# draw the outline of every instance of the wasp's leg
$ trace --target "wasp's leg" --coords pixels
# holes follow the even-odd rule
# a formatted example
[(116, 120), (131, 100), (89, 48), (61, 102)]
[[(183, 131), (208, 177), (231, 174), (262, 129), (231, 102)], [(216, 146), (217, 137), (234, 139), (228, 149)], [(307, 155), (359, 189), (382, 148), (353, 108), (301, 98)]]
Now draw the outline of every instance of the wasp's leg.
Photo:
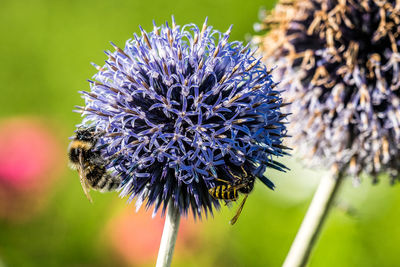
[(230, 223), (231, 225), (235, 224), (239, 217), (241, 213), (245, 203), (247, 199), (248, 195), (246, 195), (243, 200), (239, 207), (235, 216), (231, 219)]
[(247, 177), (248, 175), (243, 166), (242, 164), (241, 168), (244, 174), (244, 177)]
[(236, 179), (237, 180), (242, 180), (242, 178), (240, 176), (233, 174), (231, 170), (230, 170), (228, 166), (227, 169), (230, 175)]

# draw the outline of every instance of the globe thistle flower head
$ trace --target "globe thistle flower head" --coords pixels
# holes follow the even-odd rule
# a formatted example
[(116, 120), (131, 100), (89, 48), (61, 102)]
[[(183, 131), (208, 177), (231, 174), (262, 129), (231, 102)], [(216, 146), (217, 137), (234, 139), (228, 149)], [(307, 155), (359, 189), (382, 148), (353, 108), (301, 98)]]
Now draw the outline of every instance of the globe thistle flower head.
[(211, 197), (208, 190), (220, 183), (216, 177), (231, 182), (235, 179), (231, 174), (241, 175), (242, 167), (270, 187), (274, 186), (263, 174), (267, 166), (280, 170), (286, 169), (271, 157), (285, 155), (285, 148), (281, 143), (286, 131), (284, 124), (285, 115), (279, 110), (282, 103), (280, 93), (273, 88), (275, 84), (262, 62), (253, 56), (254, 52), (240, 42), (228, 42), (231, 27), (224, 34), (207, 25), (207, 19), (201, 29), (193, 24), (178, 26), (173, 19), (172, 25), (154, 26), (154, 30), (148, 33), (140, 27), (141, 34), (126, 42), (124, 50), (113, 44), (114, 52), (106, 52), (108, 59), (103, 67), (96, 66), (98, 72), (90, 83), (91, 91), (82, 93), (86, 106), (79, 108), (84, 116), (81, 126), (90, 125), (103, 134), (98, 138), (97, 147), (108, 162), (107, 171), (122, 177), (121, 196), (129, 196), (129, 200), (137, 198), (136, 204), (139, 208), (143, 202), (148, 208), (154, 205), (154, 213), (162, 206), (163, 214), (170, 199), (182, 214), (187, 214), (190, 209), (195, 217), (212, 211), (213, 207), (219, 207), (219, 202)]
[(335, 166), (356, 178), (363, 172), (372, 176), (375, 182), (378, 174), (384, 172), (390, 173), (393, 181), (399, 177), (400, 159), (399, 145), (400, 141), (400, 90), (399, 55), (400, 7), (398, 1), (390, 0), (386, 1), (376, 0), (369, 1), (335, 0), (296, 0), (280, 2), (275, 10), (266, 16), (262, 28), (271, 30), (266, 36), (256, 39), (262, 48), (267, 62), (273, 61), (279, 67), (274, 73), (278, 79), (282, 78), (282, 88), (286, 89), (283, 98), (292, 103), (288, 108), (293, 114), (289, 133), (294, 136), (292, 144), (300, 153), (309, 157), (313, 163)]

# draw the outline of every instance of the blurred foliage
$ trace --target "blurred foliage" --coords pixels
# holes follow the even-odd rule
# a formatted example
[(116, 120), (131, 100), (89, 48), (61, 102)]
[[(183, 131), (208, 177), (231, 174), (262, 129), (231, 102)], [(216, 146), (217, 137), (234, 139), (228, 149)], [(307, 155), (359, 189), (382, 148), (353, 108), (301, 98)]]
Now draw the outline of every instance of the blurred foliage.
[[(112, 41), (120, 46), (138, 30), (138, 24), (150, 31), (153, 18), (158, 25), (168, 20), (173, 13), (178, 24), (194, 23), (201, 24), (208, 15), (210, 24), (222, 31), (234, 24), (231, 40), (244, 40), (246, 34), (254, 34), (252, 27), (261, 6), (271, 8), (274, 3), (267, 0), (245, 1), (144, 1), (100, 1), (1, 0), (0, 5), (0, 31), (2, 38), (0, 45), (0, 75), (2, 96), (0, 100), (0, 119), (18, 116), (36, 116), (45, 120), (65, 150), (75, 125), (81, 120), (78, 115), (71, 112), (73, 106), (83, 104), (77, 90), (88, 90), (87, 80), (97, 71), (89, 65), (91, 61), (101, 65), (106, 58), (102, 51), (112, 48), (108, 42)], [(82, 192), (77, 174), (66, 169), (48, 193), (38, 196), (44, 199), (44, 207), (31, 217), (22, 221), (6, 218), (0, 219), (0, 265), (11, 266), (130, 266), (135, 264), (123, 258), (110, 244), (107, 225), (122, 211), (134, 213), (135, 208), (133, 204), (128, 205), (115, 194), (92, 193), (95, 203), (90, 205)], [(272, 172), (268, 175), (277, 185), (275, 193), (259, 185), (250, 197), (237, 224), (233, 227), (227, 223), (235, 213), (236, 205), (231, 209), (224, 208), (212, 218), (196, 223), (195, 231), (200, 232), (195, 243), (187, 249), (177, 249), (173, 266), (278, 266), (282, 263), (307, 208), (321, 172), (302, 169), (293, 159), (286, 159), (287, 165), (293, 169), (286, 174)], [(400, 261), (398, 246), (400, 239), (399, 219), (400, 186), (391, 187), (384, 182), (373, 187), (367, 180), (355, 189), (349, 181), (345, 184), (338, 200), (338, 207), (331, 214), (313, 255), (310, 266), (397, 266)], [(156, 250), (146, 266), (154, 266)], [(347, 215), (346, 207), (355, 211)], [(18, 201), (12, 197), (6, 201)], [(153, 229), (141, 229), (150, 233)], [(29, 207), (31, 201), (24, 204)]]

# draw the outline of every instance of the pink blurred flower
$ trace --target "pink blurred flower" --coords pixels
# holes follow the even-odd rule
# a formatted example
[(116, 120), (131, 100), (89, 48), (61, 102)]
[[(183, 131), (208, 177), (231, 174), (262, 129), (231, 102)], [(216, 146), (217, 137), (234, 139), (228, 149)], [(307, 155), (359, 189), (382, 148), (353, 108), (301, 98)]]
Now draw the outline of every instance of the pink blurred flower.
[(0, 216), (15, 217), (11, 214), (23, 214), (25, 205), (27, 210), (35, 210), (35, 201), (42, 197), (54, 178), (57, 177), (62, 167), (65, 163), (63, 159), (61, 147), (55, 136), (40, 120), (33, 118), (26, 117), (24, 118), (11, 118), (0, 121)]
[[(144, 211), (135, 213), (127, 209), (112, 220), (108, 225), (107, 234), (111, 240), (111, 245), (115, 252), (127, 263), (134, 266), (141, 266), (145, 264), (150, 264), (155, 261), (158, 252), (164, 223), (164, 218), (157, 216), (153, 219)], [(198, 246), (201, 233), (201, 224), (196, 224), (192, 218), (182, 218), (180, 225), (175, 252), (177, 259), (181, 255), (185, 255), (195, 251)]]

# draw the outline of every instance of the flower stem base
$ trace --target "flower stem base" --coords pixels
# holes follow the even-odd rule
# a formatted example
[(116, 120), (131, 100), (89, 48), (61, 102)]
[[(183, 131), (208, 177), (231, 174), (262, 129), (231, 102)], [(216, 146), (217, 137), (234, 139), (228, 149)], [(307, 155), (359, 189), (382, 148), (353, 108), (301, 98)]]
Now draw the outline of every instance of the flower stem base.
[(168, 207), (167, 215), (166, 216), (164, 228), (161, 240), (158, 256), (157, 260), (156, 267), (169, 267), (171, 264), (173, 254), (177, 236), (178, 231), (180, 222), (180, 217), (179, 208), (175, 207), (172, 201), (170, 201)]
[(310, 254), (320, 232), (324, 222), (332, 206), (334, 198), (340, 186), (344, 176), (341, 172), (331, 172), (330, 174), (325, 176), (322, 178), (308, 210), (292, 245), (283, 265), (283, 267), (302, 267), (307, 265)]

